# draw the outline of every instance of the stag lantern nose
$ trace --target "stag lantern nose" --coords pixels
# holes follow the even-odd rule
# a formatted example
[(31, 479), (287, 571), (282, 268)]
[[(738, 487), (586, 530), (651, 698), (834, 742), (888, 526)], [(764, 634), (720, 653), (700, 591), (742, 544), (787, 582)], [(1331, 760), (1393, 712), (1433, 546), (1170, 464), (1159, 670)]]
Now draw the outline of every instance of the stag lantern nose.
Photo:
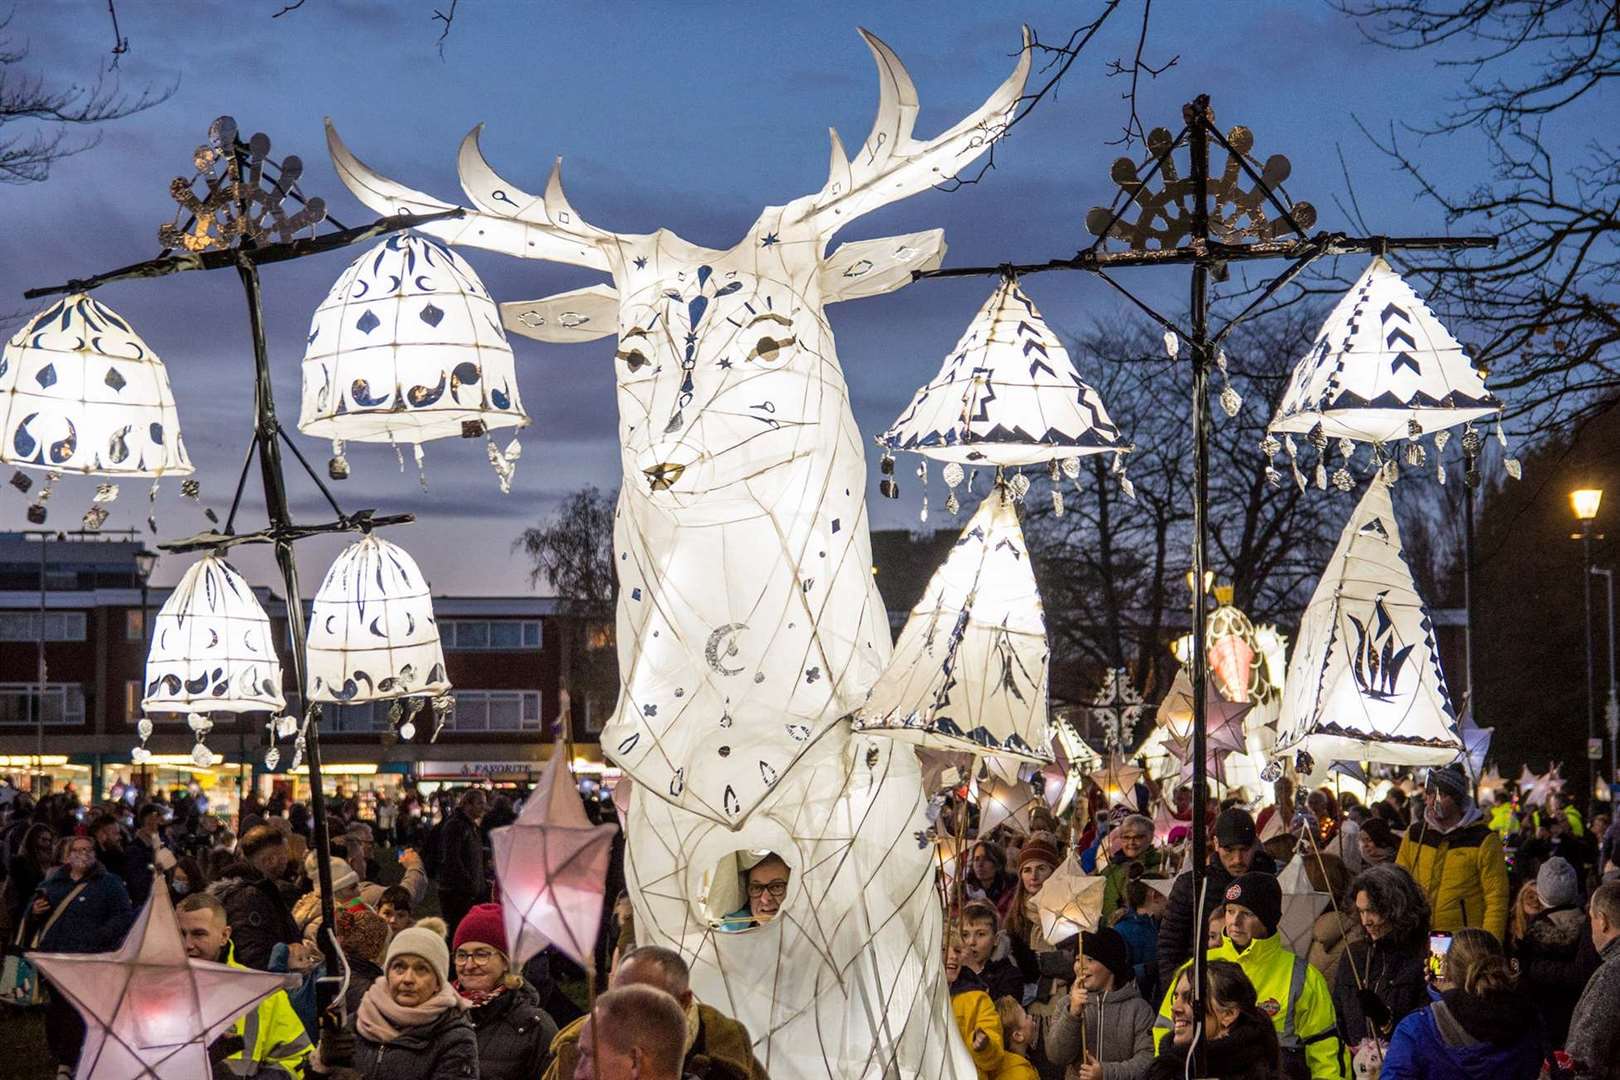
[(678, 481), (685, 470), (685, 466), (673, 463), (661, 462), (645, 468), (642, 471), (652, 492), (667, 491)]

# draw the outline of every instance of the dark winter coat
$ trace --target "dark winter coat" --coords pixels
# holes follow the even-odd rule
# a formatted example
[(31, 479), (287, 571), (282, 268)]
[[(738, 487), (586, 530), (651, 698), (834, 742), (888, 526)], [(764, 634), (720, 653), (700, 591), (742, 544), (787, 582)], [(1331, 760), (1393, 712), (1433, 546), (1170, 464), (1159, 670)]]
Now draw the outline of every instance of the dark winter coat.
[(1517, 953), (1522, 986), (1534, 988), (1543, 1041), (1550, 1047), (1563, 1046), (1569, 1031), (1571, 1015), (1589, 978), (1599, 965), (1599, 957), (1592, 943), (1589, 921), (1580, 909), (1572, 906), (1542, 911), (1530, 920)]
[(1601, 952), (1601, 964), (1588, 983), (1575, 1009), (1566, 1050), (1576, 1064), (1575, 1075), (1583, 1080), (1593, 1078), (1620, 1079), (1620, 1008), (1616, 1004), (1620, 999), (1620, 938), (1614, 938)]
[(272, 947), (279, 943), (290, 945), (304, 940), (279, 885), (249, 863), (238, 861), (225, 868), (218, 880), (210, 884), (207, 891), (225, 906), (237, 963), (261, 970), (269, 970)]
[(482, 895), (486, 882), (486, 862), (482, 836), (479, 826), (458, 808), (444, 823), (437, 841), (439, 848), (439, 861), (437, 869), (437, 883), (441, 893), (450, 893), (477, 898)]
[[(1264, 1018), (1241, 1013), (1222, 1036), (1203, 1042), (1205, 1066), (1200, 1076), (1218, 1077), (1222, 1080), (1280, 1080), (1282, 1075), (1278, 1045), (1274, 1028)], [(1187, 1074), (1187, 1047), (1181, 1047), (1167, 1041), (1160, 1056), (1154, 1059), (1146, 1074), (1146, 1080), (1182, 1080)]]
[(83, 882), (75, 882), (64, 865), (48, 874), (35, 895), (43, 895), (50, 905), (50, 911), (38, 916), (30, 914), (24, 933), (26, 943), (42, 928), (66, 897), (81, 883), (86, 886), (66, 907), (44, 935), (31, 947), (42, 952), (93, 953), (113, 951), (121, 941), (132, 923), (135, 913), (123, 881), (99, 863), (93, 864)]
[(374, 1042), (357, 1033), (355, 1037), (354, 1068), (360, 1080), (480, 1080), (477, 1037), (471, 1022), (460, 1008), (446, 1009), (434, 1022), (405, 1030), (391, 1042), (384, 1044)]
[(1514, 994), (1474, 997), (1455, 990), (1447, 992), (1442, 1000), (1408, 1016), (1397, 1026), (1384, 1059), (1381, 1080), (1515, 1080), (1538, 1076), (1543, 1053), (1537, 1033), (1534, 1011), (1524, 999)]
[[(1191, 871), (1183, 872), (1173, 884), (1167, 907), (1159, 928), (1157, 952), (1158, 984), (1161, 989), (1169, 986), (1177, 971), (1191, 956), (1196, 939), (1193, 934), (1204, 934), (1210, 914), (1224, 902), (1225, 891), (1233, 879), (1216, 856), (1210, 862), (1205, 872), (1208, 885), (1202, 910), (1196, 912)], [(1262, 850), (1254, 855), (1251, 870), (1275, 874), (1278, 868), (1274, 860)]]
[(525, 982), (514, 989), (509, 989), (486, 1003), (468, 1010), (467, 1014), (476, 1030), (481, 1080), (538, 1080), (550, 1062), (550, 1046), (558, 1031), (557, 1023), (539, 1006), (539, 995), (535, 987)]
[[(1377, 1033), (1380, 1038), (1387, 1038), (1392, 1026), (1430, 1002), (1426, 978), (1427, 942), (1398, 942), (1387, 935), (1375, 941), (1355, 941), (1348, 948), (1347, 956), (1336, 966), (1332, 994), (1341, 1042), (1351, 1048), (1371, 1034), (1363, 1004), (1363, 992), (1374, 994), (1389, 1012), (1388, 1025)], [(1357, 982), (1358, 972), (1363, 983)]]

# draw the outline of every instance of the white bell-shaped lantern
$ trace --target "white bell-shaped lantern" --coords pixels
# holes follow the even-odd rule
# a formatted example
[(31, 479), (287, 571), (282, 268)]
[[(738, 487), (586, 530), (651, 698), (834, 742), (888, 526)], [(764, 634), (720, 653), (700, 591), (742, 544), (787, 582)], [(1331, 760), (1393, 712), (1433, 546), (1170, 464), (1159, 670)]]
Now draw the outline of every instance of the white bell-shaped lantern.
[(1047, 645), (1044, 616), (1027, 548), (1011, 494), (999, 486), (981, 505), (914, 608), (900, 636), (890, 664), (855, 717), (855, 729), (934, 747), (1044, 763), (1052, 759), (1048, 718)]
[(404, 550), (372, 532), (342, 551), (329, 569), (312, 603), (306, 654), (311, 702), (357, 703), (417, 696), (439, 696), (450, 691), (437, 624), (432, 609), (430, 588), (413, 559)]
[(142, 706), (147, 713), (175, 713), (202, 716), (217, 712), (279, 711), (284, 708), (281, 666), (276, 654), (270, 620), (245, 579), (220, 556), (210, 554), (191, 566), (154, 618)]
[(349, 265), (313, 316), (304, 360), (300, 430), (309, 435), (336, 440), (417, 444), (444, 437), (484, 435), (492, 430), (529, 424), (519, 399), (513, 354), (502, 329), (500, 312), (472, 268), (446, 244), (429, 236), (399, 231)]
[(173, 396), (164, 363), (119, 315), (87, 294), (77, 292), (36, 314), (11, 338), (0, 355), (0, 462), (37, 469), (112, 476), (152, 477), (189, 474), (194, 470), (182, 440)]

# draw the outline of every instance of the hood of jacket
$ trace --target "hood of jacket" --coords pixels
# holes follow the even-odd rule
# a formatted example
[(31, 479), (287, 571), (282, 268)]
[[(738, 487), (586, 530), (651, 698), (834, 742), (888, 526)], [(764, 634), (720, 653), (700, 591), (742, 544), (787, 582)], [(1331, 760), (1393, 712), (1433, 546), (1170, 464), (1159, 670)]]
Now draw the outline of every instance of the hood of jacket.
[(964, 964), (959, 968), (957, 978), (948, 985), (952, 997), (962, 993), (973, 991), (979, 991), (988, 993), (988, 985), (979, 973), (974, 972)]
[(1527, 1036), (1534, 1033), (1537, 1013), (1527, 1001), (1515, 994), (1469, 995), (1457, 989), (1445, 992), (1435, 1007), (1436, 1026), (1449, 1046), (1458, 1047), (1474, 1045), (1502, 1048), (1514, 1046)]

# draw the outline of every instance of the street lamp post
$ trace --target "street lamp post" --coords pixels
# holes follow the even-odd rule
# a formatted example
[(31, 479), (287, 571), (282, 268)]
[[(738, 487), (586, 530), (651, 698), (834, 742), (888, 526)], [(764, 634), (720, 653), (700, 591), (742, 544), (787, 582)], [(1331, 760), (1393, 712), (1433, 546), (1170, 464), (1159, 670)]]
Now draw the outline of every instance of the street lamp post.
[(1620, 687), (1617, 687), (1616, 662), (1614, 571), (1610, 569), (1593, 567), (1590, 574), (1604, 576), (1607, 596), (1609, 685), (1605, 709), (1605, 726), (1608, 739), (1609, 781), (1612, 785), (1617, 782), (1617, 745), (1620, 741)]
[(1595, 800), (1597, 770), (1592, 760), (1591, 746), (1596, 734), (1595, 656), (1591, 596), (1592, 563), (1591, 558), (1592, 523), (1597, 514), (1603, 494), (1602, 489), (1585, 488), (1572, 491), (1570, 497), (1572, 508), (1580, 523), (1583, 554), (1582, 586), (1585, 617), (1586, 649), (1587, 750), (1587, 765), (1590, 800)]

